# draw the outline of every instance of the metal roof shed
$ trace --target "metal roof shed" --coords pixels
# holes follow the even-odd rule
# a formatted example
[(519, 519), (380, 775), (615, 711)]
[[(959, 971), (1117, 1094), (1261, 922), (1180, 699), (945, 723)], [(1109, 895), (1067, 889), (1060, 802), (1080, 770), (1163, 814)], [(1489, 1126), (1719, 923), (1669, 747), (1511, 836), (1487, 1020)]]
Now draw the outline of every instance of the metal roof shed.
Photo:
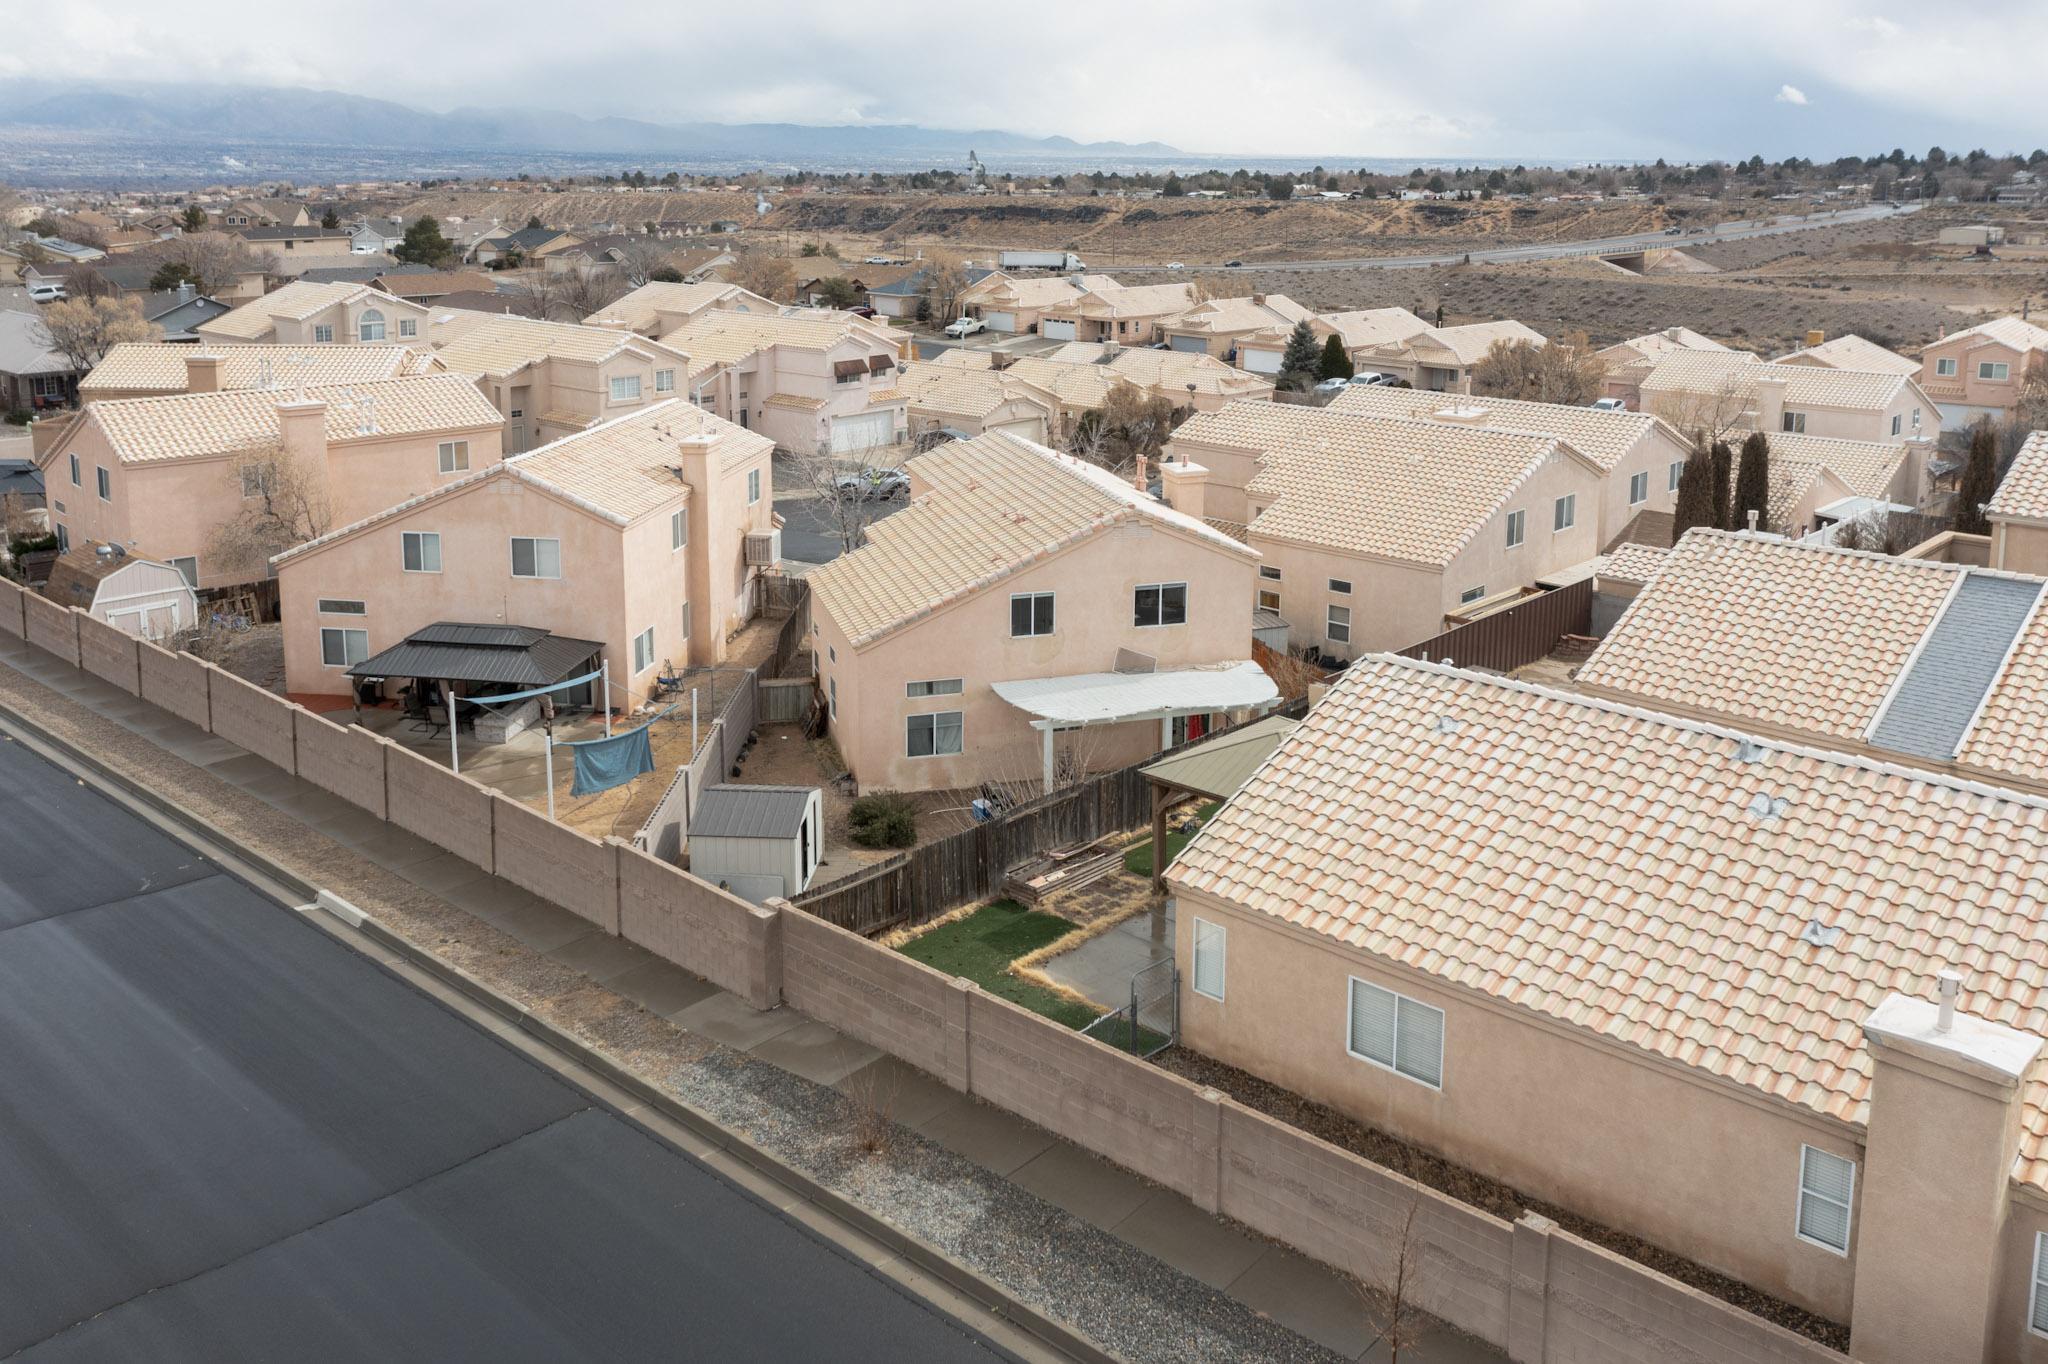
[(690, 816), (688, 831), (689, 867), (693, 874), (758, 904), (774, 896), (796, 895), (808, 886), (822, 854), (822, 792), (816, 787), (719, 784), (704, 788)]

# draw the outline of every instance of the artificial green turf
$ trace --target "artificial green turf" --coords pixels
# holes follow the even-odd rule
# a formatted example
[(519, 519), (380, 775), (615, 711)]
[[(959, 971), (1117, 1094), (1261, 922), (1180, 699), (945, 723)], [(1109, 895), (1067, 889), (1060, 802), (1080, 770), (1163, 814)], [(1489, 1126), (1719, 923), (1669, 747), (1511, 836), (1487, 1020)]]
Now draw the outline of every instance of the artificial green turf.
[(902, 945), (900, 952), (948, 974), (967, 977), (989, 992), (1075, 1029), (1093, 1021), (1099, 1012), (1008, 973), (1009, 963), (1074, 931), (1076, 925), (1057, 916), (1029, 910), (1006, 898), (991, 903), (962, 918), (940, 926)]
[[(1220, 807), (1220, 802), (1210, 802), (1200, 807), (1195, 814), (1195, 827), (1187, 832), (1169, 831), (1166, 836), (1167, 861), (1170, 866), (1201, 826), (1206, 825)], [(1149, 834), (1128, 850), (1124, 859), (1126, 871), (1132, 875), (1149, 878), (1152, 873), (1151, 841)]]

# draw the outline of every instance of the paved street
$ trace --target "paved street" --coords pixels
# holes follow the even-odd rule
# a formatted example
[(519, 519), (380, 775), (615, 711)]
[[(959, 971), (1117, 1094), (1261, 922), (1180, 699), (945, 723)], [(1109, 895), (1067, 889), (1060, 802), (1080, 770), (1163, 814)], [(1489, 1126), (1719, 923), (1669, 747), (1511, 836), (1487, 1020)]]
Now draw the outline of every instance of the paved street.
[(14, 798), (0, 829), (0, 1150), (0, 1355), (40, 1359), (994, 1359), (994, 1349), (685, 1156), (666, 1146), (13, 742), (0, 742), (0, 780)]

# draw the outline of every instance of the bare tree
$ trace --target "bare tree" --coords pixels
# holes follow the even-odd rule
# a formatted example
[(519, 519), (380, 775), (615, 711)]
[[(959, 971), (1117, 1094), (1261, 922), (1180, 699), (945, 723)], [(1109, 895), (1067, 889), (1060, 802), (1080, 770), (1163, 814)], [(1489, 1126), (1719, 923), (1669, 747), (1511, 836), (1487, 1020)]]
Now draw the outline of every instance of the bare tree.
[(1472, 369), (1472, 386), (1477, 393), (1508, 398), (1582, 406), (1598, 397), (1608, 368), (1582, 332), (1563, 339), (1542, 346), (1529, 341), (1497, 341)]
[(1388, 1230), (1385, 1270), (1377, 1287), (1362, 1283), (1358, 1286), (1366, 1305), (1366, 1315), (1386, 1353), (1388, 1364), (1398, 1364), (1402, 1352), (1418, 1345), (1430, 1327), (1431, 1319), (1417, 1304), (1424, 1276), (1423, 1244), (1418, 1223), (1421, 1204), (1420, 1188), (1408, 1188), (1405, 1205)]
[(2027, 374), (2013, 405), (1999, 431), (1999, 474), (2001, 479), (2023, 444), (2034, 431), (2048, 429), (2048, 370), (2034, 369)]
[(269, 558), (327, 532), (333, 519), (325, 468), (309, 459), (290, 457), (278, 443), (238, 451), (224, 470), (228, 498), (239, 498), (239, 511), (210, 535), (208, 556), (219, 566), (253, 580), (267, 576)]
[(65, 357), (76, 372), (84, 373), (96, 365), (111, 347), (119, 342), (156, 340), (161, 336), (161, 329), (143, 318), (139, 299), (100, 297), (56, 302), (43, 309), (36, 323), (50, 349)]
[(815, 501), (819, 519), (840, 542), (843, 553), (860, 547), (865, 541), (867, 527), (891, 510), (891, 499), (880, 495), (885, 475), (895, 472), (895, 460), (902, 454), (899, 446), (879, 446), (840, 454), (792, 451), (777, 460), (777, 492)]
[(1744, 427), (1750, 408), (1750, 399), (1737, 374), (1731, 373), (1706, 389), (1656, 393), (1645, 398), (1645, 409), (1663, 419), (1696, 444), (1711, 444)]
[(215, 295), (232, 290), (242, 275), (257, 272), (272, 273), (280, 264), (274, 254), (256, 252), (240, 239), (216, 232), (198, 232), (171, 238), (152, 249), (152, 258), (164, 265), (184, 265), (200, 294)]
[(651, 236), (630, 238), (615, 249), (618, 273), (628, 288), (637, 288), (650, 282), (654, 277), (656, 272), (668, 264), (670, 252), (668, 247)]
[(564, 310), (580, 321), (601, 311), (626, 293), (625, 281), (617, 269), (609, 267), (596, 267), (587, 269), (573, 268), (556, 276)]
[(925, 253), (923, 269), (923, 296), (929, 311), (929, 318), (936, 323), (948, 322), (959, 316), (960, 296), (968, 286), (968, 278), (960, 256), (946, 249), (933, 249)]
[(88, 300), (114, 297), (117, 291), (101, 272), (90, 264), (76, 265), (66, 273), (65, 282), (66, 298), (73, 300)]
[(1083, 414), (1073, 425), (1064, 447), (1066, 452), (1124, 476), (1134, 473), (1140, 459), (1155, 463), (1181, 415), (1172, 403), (1129, 382), (1115, 384), (1100, 407)]
[(507, 301), (513, 310), (527, 317), (548, 321), (579, 320), (587, 314), (573, 312), (568, 280), (565, 274), (549, 271), (543, 267), (536, 267), (521, 273), (522, 294), (507, 295)]
[(796, 269), (789, 259), (756, 247), (740, 252), (726, 272), (727, 281), (778, 303), (792, 302), (796, 285)]

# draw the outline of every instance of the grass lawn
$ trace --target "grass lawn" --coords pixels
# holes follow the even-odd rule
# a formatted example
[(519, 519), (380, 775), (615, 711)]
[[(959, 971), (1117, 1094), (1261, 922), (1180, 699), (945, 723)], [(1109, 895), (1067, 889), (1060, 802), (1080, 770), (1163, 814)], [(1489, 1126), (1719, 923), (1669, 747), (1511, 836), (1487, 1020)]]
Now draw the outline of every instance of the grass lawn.
[[(1148, 835), (1127, 851), (1124, 861), (1127, 872), (1135, 876), (1150, 877), (1152, 873), (1151, 840)], [(1193, 837), (1193, 832), (1169, 831), (1166, 836), (1167, 858), (1169, 866)], [(1194, 815), (1199, 827), (1207, 823), (1220, 808), (1220, 802), (1210, 802), (1201, 806)]]
[(1029, 910), (1006, 898), (987, 904), (968, 916), (940, 926), (902, 945), (900, 952), (948, 974), (969, 978), (987, 991), (1077, 1030), (1094, 1020), (1098, 1011), (1013, 976), (1007, 969), (1012, 961), (1076, 930), (1073, 923), (1054, 915)]

